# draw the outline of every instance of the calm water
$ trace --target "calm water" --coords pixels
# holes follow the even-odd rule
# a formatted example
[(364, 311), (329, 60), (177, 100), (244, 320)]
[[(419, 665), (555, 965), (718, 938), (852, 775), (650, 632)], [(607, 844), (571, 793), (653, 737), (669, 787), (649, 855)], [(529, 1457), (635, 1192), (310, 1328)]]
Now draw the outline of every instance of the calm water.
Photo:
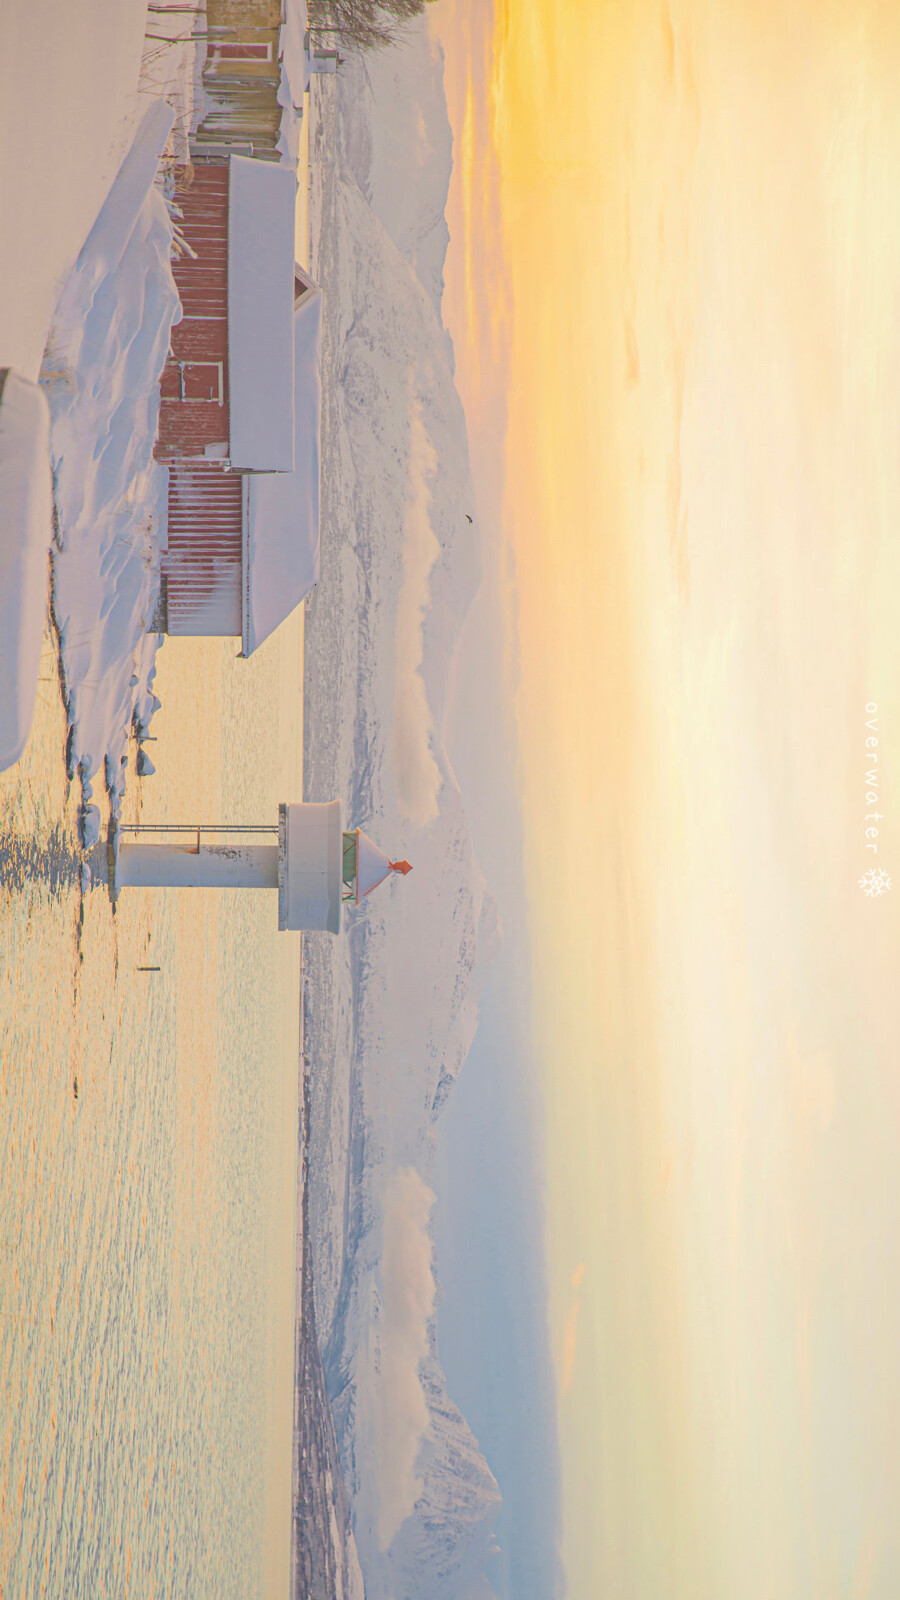
[[(68, 796), (63, 759), (65, 724), (48, 637), (35, 730), (23, 763), (0, 780), (0, 1596), (15, 1597), (285, 1596), (289, 1582), (299, 962), (299, 936), (278, 933), (275, 896), (255, 893), (125, 891), (115, 916), (103, 887), (82, 896), (78, 883), (74, 796)], [(275, 821), (278, 800), (301, 797), (302, 619), (297, 617), (250, 662), (236, 660), (236, 641), (168, 641), (159, 655), (156, 777), (129, 781), (124, 815), (149, 821)]]

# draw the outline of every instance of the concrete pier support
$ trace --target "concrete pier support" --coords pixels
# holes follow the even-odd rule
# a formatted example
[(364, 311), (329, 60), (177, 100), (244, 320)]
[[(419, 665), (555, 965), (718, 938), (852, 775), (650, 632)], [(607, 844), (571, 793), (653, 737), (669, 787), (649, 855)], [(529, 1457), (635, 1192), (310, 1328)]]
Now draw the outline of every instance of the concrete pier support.
[(225, 845), (193, 847), (173, 844), (122, 844), (119, 849), (115, 872), (116, 887), (195, 887), (278, 888), (279, 847), (275, 844), (242, 846)]

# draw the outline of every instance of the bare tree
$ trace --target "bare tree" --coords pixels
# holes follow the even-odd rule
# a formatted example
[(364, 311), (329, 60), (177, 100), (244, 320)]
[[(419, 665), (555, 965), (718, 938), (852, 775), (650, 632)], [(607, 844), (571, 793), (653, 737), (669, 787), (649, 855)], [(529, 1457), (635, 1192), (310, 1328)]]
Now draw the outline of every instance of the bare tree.
[(314, 44), (320, 36), (329, 36), (340, 45), (359, 50), (381, 48), (396, 42), (404, 24), (424, 12), (426, 0), (309, 0), (309, 28)]

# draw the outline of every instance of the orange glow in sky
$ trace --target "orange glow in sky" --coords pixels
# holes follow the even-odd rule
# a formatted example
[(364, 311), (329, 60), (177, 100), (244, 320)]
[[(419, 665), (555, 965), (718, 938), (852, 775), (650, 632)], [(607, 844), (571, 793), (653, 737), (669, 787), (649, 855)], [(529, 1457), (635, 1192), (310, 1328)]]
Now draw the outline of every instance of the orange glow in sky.
[[(438, 18), (456, 147), (446, 304), (481, 482), (491, 473), (484, 429), (504, 398), (502, 541), (509, 560), (520, 675), (516, 691), (537, 1045), (544, 1072), (547, 1131), (547, 1248), (563, 1478), (563, 1559), (571, 1596), (760, 1600), (764, 1596), (891, 1596), (900, 1564), (899, 1272), (892, 1241), (900, 1214), (896, 895), (868, 900), (858, 880), (873, 865), (900, 872), (900, 721), (895, 642), (900, 583), (900, 13), (888, 3), (553, 2), (485, 11), (472, 0)], [(878, 805), (866, 799), (867, 752), (878, 756)]]

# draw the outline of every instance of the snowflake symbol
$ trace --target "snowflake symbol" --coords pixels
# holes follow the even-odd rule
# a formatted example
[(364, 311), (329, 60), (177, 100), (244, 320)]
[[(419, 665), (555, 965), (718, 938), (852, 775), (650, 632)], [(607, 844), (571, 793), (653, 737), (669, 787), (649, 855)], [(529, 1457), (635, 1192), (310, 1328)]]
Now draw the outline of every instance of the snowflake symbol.
[(867, 871), (859, 881), (859, 885), (868, 898), (879, 898), (892, 888), (890, 876), (881, 868), (872, 868)]

